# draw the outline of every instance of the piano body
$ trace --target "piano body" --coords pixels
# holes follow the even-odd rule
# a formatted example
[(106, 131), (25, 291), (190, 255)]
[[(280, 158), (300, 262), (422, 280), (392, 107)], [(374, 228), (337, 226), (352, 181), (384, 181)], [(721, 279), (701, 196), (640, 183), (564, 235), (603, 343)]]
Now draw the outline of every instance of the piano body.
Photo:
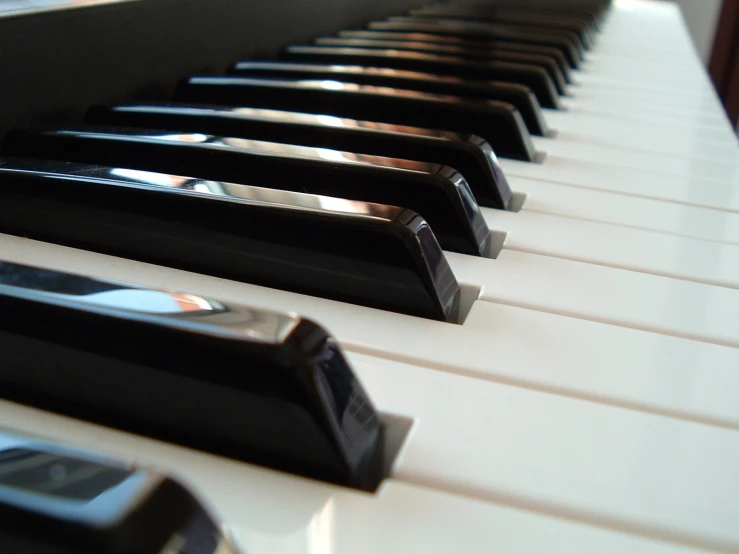
[[(186, 481), (226, 524), (237, 546), (247, 553), (568, 552), (635, 553), (739, 552), (739, 169), (736, 138), (691, 43), (678, 8), (673, 3), (645, 0), (613, 0), (580, 66), (573, 69), (559, 108), (541, 109), (549, 131), (532, 137), (535, 160), (499, 159), (512, 193), (509, 209), (479, 208), (493, 238), (485, 256), (474, 256), (442, 248), (461, 290), (457, 320), (441, 321), (173, 267), (10, 232), (0, 234), (0, 260), (155, 289), (179, 291), (262, 310), (301, 314), (333, 332), (385, 425), (385, 477), (373, 491), (327, 482), (102, 424), (1, 395), (0, 426), (163, 470)], [(31, 125), (75, 126), (95, 104), (166, 102), (187, 75), (218, 75), (235, 60), (274, 60), (288, 44), (311, 44), (318, 36), (364, 40), (343, 30), (371, 29), (379, 34), (400, 31), (408, 20), (388, 19), (420, 6), (415, 0), (275, 1), (136, 0), (0, 17), (0, 134)], [(551, 10), (575, 10), (589, 2), (550, 3)], [(132, 344), (131, 349), (158, 348), (154, 339)], [(163, 410), (174, 404), (164, 391), (159, 399)], [(243, 421), (223, 419), (223, 426), (239, 428)], [(423, 44), (425, 31), (418, 29), (413, 40)], [(555, 15), (533, 8), (530, 17)], [(184, 359), (163, 349), (160, 358)], [(194, 396), (191, 411), (203, 410)]]

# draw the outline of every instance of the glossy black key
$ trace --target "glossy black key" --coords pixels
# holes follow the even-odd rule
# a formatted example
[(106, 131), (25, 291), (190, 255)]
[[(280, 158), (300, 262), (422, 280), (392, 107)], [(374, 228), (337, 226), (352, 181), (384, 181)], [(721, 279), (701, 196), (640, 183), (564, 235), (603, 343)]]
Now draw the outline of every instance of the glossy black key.
[[(238, 554), (238, 550), (218, 523), (185, 486), (158, 471), (129, 465), (95, 454), (54, 444), (34, 438), (0, 431), (0, 552), (11, 554), (93, 554), (106, 553), (135, 554), (159, 554), (176, 551), (191, 554)], [(30, 365), (20, 370), (16, 367), (7, 368), (9, 374), (25, 372), (29, 380), (49, 371)], [(4, 274), (17, 268), (19, 277), (25, 272), (37, 271), (32, 268), (3, 263), (0, 270)], [(46, 358), (45, 363), (54, 368), (64, 366), (58, 358)], [(88, 368), (90, 379), (97, 381), (103, 372)], [(28, 352), (29, 359), (38, 360), (40, 352)], [(89, 388), (88, 383), (75, 382), (77, 386)], [(53, 272), (43, 272), (52, 279)], [(17, 354), (17, 346), (10, 351)], [(32, 315), (21, 313), (21, 317)]]
[[(569, 45), (570, 50), (583, 60), (586, 48), (577, 32), (572, 31), (553, 26), (547, 27), (485, 21), (474, 19), (447, 18), (442, 16), (428, 15), (415, 15), (411, 16), (402, 16), (390, 17), (387, 21), (415, 21), (464, 26), (476, 29), (484, 30), (498, 34), (509, 34), (527, 38), (527, 42), (535, 43), (542, 39), (564, 41)], [(560, 47), (564, 52), (564, 42)]]
[(493, 12), (504, 17), (527, 18), (534, 17), (563, 18), (585, 26), (593, 36), (599, 31), (609, 6), (610, 0), (598, 3), (535, 2), (520, 1), (508, 2), (497, 1), (492, 3), (482, 2), (454, 2), (445, 5), (448, 7), (469, 9), (485, 14)]
[[(439, 320), (454, 320), (457, 316), (459, 290), (457, 283), (431, 230), (423, 218), (403, 208), (253, 187), (226, 182), (154, 173), (128, 167), (105, 167), (49, 161), (4, 159), (0, 173), (0, 229), (5, 232), (112, 255), (224, 278)], [(292, 186), (301, 188), (299, 177)]]
[(240, 138), (208, 135), (201, 133), (175, 133), (129, 128), (117, 130), (93, 127), (61, 132), (20, 132), (12, 135), (8, 151), (14, 154), (138, 169), (289, 191), (329, 196), (343, 199), (399, 206), (416, 211), (429, 222), (443, 248), (452, 251), (479, 256), (486, 252), (489, 232), (472, 193), (462, 175), (453, 168), (435, 164)]
[(497, 80), (525, 85), (531, 89), (543, 107), (552, 108), (560, 108), (559, 93), (554, 83), (545, 70), (537, 66), (500, 61), (488, 62), (472, 61), (456, 56), (439, 55), (430, 53), (387, 49), (373, 49), (295, 46), (286, 48), (283, 58), (298, 62), (374, 66), (452, 76), (473, 80)]
[(2, 397), (180, 445), (362, 489), (374, 490), (382, 478), (383, 428), (371, 401), (352, 371), (335, 340), (320, 326), (298, 316), (269, 312), (181, 292), (159, 291), (4, 262), (0, 264), (0, 305), (5, 316), (0, 323)]
[(337, 34), (337, 38), (379, 41), (379, 40), (404, 41), (427, 43), (432, 43), (437, 46), (445, 46), (461, 48), (468, 50), (500, 49), (515, 52), (531, 53), (548, 56), (555, 60), (563, 73), (569, 72), (571, 68), (567, 59), (559, 49), (548, 46), (492, 39), (487, 40), (481, 39), (469, 39), (448, 35), (416, 32), (368, 30), (351, 30), (341, 31)]
[(503, 1), (498, 0), (494, 2), (450, 2), (444, 6), (461, 7), (484, 11), (494, 10), (505, 13), (512, 13), (520, 16), (545, 15), (551, 17), (564, 17), (582, 20), (586, 21), (594, 30), (598, 28), (610, 4), (610, 0), (587, 2), (573, 2), (538, 0), (531, 1), (525, 0)]
[(318, 64), (304, 64), (285, 62), (246, 62), (238, 62), (232, 69), (233, 74), (251, 78), (289, 79), (293, 80), (308, 79), (335, 80), (343, 82), (439, 94), (471, 99), (497, 100), (511, 104), (519, 111), (529, 132), (534, 135), (547, 136), (549, 131), (540, 106), (535, 96), (528, 87), (518, 84), (494, 81), (473, 81), (455, 77), (377, 67)]
[(301, 112), (330, 115), (370, 121), (437, 129), (480, 136), (492, 146), (498, 156), (530, 161), (535, 157), (534, 145), (520, 113), (511, 104), (488, 101), (464, 101), (458, 97), (432, 94), (414, 91), (347, 83), (336, 80), (324, 81), (307, 80), (287, 81), (233, 77), (192, 77), (180, 84), (174, 99), (179, 101), (236, 106), (244, 106), (283, 110), (292, 110), (299, 108)]
[[(338, 37), (321, 37), (315, 40), (314, 44), (321, 46), (368, 48), (387, 49), (396, 49), (427, 52), (443, 55), (458, 56), (481, 61), (491, 61), (491, 52), (503, 52), (529, 54), (545, 57), (555, 64), (561, 76), (567, 83), (571, 83), (571, 73), (566, 58), (556, 49), (543, 46), (534, 46), (526, 44), (494, 41), (485, 44), (460, 40), (453, 37), (444, 37), (437, 35), (426, 35), (426, 40), (416, 40), (412, 38), (403, 38), (413, 33), (405, 34), (399, 33), (395, 36), (391, 33), (384, 33), (372, 31), (356, 31), (344, 33)], [(365, 33), (365, 36), (358, 37), (346, 36), (354, 33)], [(456, 43), (439, 40), (445, 38), (451, 38), (458, 41)]]
[(397, 41), (388, 42), (384, 44), (371, 41), (364, 41), (352, 39), (332, 38), (315, 39), (314, 44), (319, 47), (346, 48), (374, 48), (382, 50), (395, 50), (421, 52), (444, 56), (447, 55), (461, 58), (465, 60), (484, 63), (500, 61), (530, 65), (540, 67), (546, 71), (560, 94), (565, 94), (566, 90), (567, 79), (557, 64), (556, 60), (544, 55), (520, 52), (515, 52), (503, 49), (490, 48), (485, 50), (469, 50), (448, 46), (437, 46), (426, 43), (420, 43)]
[(454, 36), (468, 40), (503, 40), (511, 42), (518, 42), (556, 47), (563, 53), (572, 68), (580, 68), (581, 54), (573, 44), (565, 38), (555, 36), (527, 33), (483, 24), (477, 25), (458, 23), (437, 23), (433, 21), (425, 21), (409, 19), (401, 21), (387, 21), (371, 23), (368, 28), (372, 30), (385, 31), (417, 32)]
[[(569, 50), (577, 59), (584, 60), (585, 47), (579, 37), (578, 33), (554, 27), (549, 28), (483, 21), (452, 19), (434, 16), (405, 16), (388, 17), (387, 21), (405, 22), (410, 21), (428, 22), (470, 29), (477, 32), (491, 33), (495, 36), (505, 36), (518, 37), (528, 43), (543, 44), (542, 40), (546, 40), (548, 45), (558, 47), (561, 51)], [(516, 40), (512, 38), (507, 40)]]
[(592, 46), (592, 37), (587, 19), (580, 17), (570, 17), (559, 15), (529, 13), (503, 9), (492, 6), (486, 9), (478, 9), (461, 6), (435, 5), (409, 11), (412, 16), (427, 16), (443, 18), (492, 23), (500, 23), (520, 26), (539, 27), (543, 29), (562, 29), (577, 33), (584, 45), (589, 48)]
[(505, 210), (511, 195), (510, 188), (491, 147), (480, 137), (433, 130), (285, 111), (169, 104), (141, 104), (95, 108), (88, 113), (89, 123), (120, 126), (165, 129), (169, 131), (191, 132), (196, 131), (213, 135), (269, 141), (336, 150), (342, 149), (355, 153), (440, 164), (452, 167), (460, 171), (479, 204)]

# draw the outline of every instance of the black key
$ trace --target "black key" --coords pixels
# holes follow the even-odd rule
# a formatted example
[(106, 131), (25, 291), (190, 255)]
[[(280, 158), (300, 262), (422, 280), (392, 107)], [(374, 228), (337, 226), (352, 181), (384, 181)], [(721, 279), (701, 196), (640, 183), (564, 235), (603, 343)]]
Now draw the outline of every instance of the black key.
[[(302, 192), (358, 201), (400, 206), (417, 212), (429, 223), (444, 249), (478, 256), (487, 252), (489, 232), (475, 199), (462, 175), (453, 168), (434, 164), (230, 137), (219, 137), (200, 133), (182, 134), (136, 129), (91, 128), (68, 131), (32, 131), (12, 133), (7, 151), (15, 155), (47, 158), (183, 175), (203, 179), (251, 185), (284, 191)], [(354, 291), (362, 299), (368, 292)]]
[(536, 156), (534, 146), (519, 112), (510, 104), (489, 101), (483, 102), (463, 101), (459, 98), (412, 91), (331, 81), (286, 81), (232, 77), (192, 77), (180, 84), (175, 97), (177, 101), (286, 110), (299, 108), (301, 112), (330, 115), (355, 119), (444, 130), (481, 136), (492, 146), (498, 156), (530, 161)]
[(487, 62), (471, 61), (455, 56), (443, 56), (430, 53), (384, 49), (335, 48), (331, 47), (307, 47), (300, 46), (287, 48), (283, 58), (297, 62), (373, 66), (452, 76), (473, 80), (495, 80), (523, 84), (531, 89), (543, 107), (552, 108), (560, 108), (559, 95), (556, 87), (546, 71), (536, 66), (501, 61)]
[(579, 68), (581, 61), (581, 54), (573, 44), (565, 38), (554, 36), (534, 34), (514, 31), (492, 26), (463, 24), (426, 22), (418, 20), (410, 20), (406, 21), (388, 21), (371, 23), (368, 29), (382, 31), (415, 32), (448, 35), (470, 40), (503, 40), (511, 42), (518, 42), (556, 47), (563, 53), (572, 68)]
[(521, 16), (542, 15), (553, 17), (564, 17), (584, 20), (594, 29), (598, 29), (603, 18), (610, 4), (610, 0), (605, 0), (601, 2), (570, 2), (550, 1), (527, 1), (515, 0), (513, 1), (479, 2), (450, 3), (445, 5), (457, 7), (468, 7), (476, 10), (487, 11), (494, 10), (503, 11)]
[(277, 191), (224, 182), (158, 174), (130, 168), (92, 166), (37, 160), (22, 162), (5, 159), (6, 167), (0, 170), (0, 192), (4, 200), (0, 208), (0, 228), (5, 232), (179, 269), (448, 322), (457, 317), (459, 291), (455, 279), (432, 232), (420, 216), (402, 208)]
[[(485, 61), (490, 61), (489, 51), (499, 51), (515, 53), (532, 54), (539, 56), (544, 56), (554, 62), (559, 69), (561, 75), (567, 83), (571, 83), (571, 74), (568, 62), (558, 49), (549, 47), (499, 41), (493, 41), (486, 43), (465, 41), (454, 37), (445, 37), (438, 35), (423, 35), (426, 39), (416, 40), (413, 33), (385, 33), (373, 31), (350, 31), (341, 33), (340, 37), (320, 37), (313, 42), (319, 46), (350, 47), (385, 49), (390, 48), (435, 53), (435, 54), (457, 56)], [(361, 32), (361, 36), (350, 36)]]
[[(160, 472), (123, 464), (101, 456), (2, 431), (0, 435), (0, 553), (89, 554), (95, 553), (154, 554), (173, 552), (168, 546), (180, 546), (176, 551), (191, 554), (237, 554), (238, 550), (222, 529), (191, 492), (180, 483)], [(30, 365), (22, 369), (15, 367), (8, 368), (9, 375), (25, 373), (30, 381), (40, 368)], [(4, 263), (1, 271), (17, 268), (21, 274), (34, 269)], [(90, 379), (96, 381), (107, 377), (88, 367)], [(63, 367), (58, 358), (46, 360), (49, 368)], [(40, 352), (28, 352), (29, 359), (38, 359)], [(42, 323), (43, 327), (51, 327), (54, 322)], [(78, 386), (89, 387), (88, 383), (76, 382)], [(23, 293), (13, 287), (13, 293)], [(17, 347), (10, 351), (17, 354)], [(50, 372), (41, 368), (40, 373)]]
[(0, 305), (7, 316), (0, 322), (0, 342), (3, 354), (2, 397), (82, 419), (224, 456), (358, 488), (374, 490), (382, 478), (383, 428), (371, 401), (350, 368), (335, 340), (320, 326), (298, 316), (267, 312), (185, 293), (153, 290), (4, 262), (0, 264)]
[(508, 24), (499, 24), (487, 22), (467, 21), (430, 16), (395, 16), (387, 19), (392, 22), (409, 22), (417, 21), (468, 29), (478, 32), (491, 33), (495, 36), (503, 35), (523, 39), (527, 42), (535, 44), (545, 40), (547, 45), (557, 45), (564, 53), (567, 49), (578, 59), (582, 61), (584, 57), (585, 47), (577, 33), (556, 28), (545, 28)]
[(478, 9), (461, 6), (435, 5), (409, 11), (412, 16), (423, 16), (469, 21), (506, 24), (519, 26), (540, 27), (544, 30), (551, 29), (562, 29), (577, 33), (582, 43), (589, 49), (592, 45), (592, 41), (588, 21), (580, 17), (557, 16), (549, 14), (540, 14), (512, 11), (491, 6), (487, 9)]
[(563, 16), (553, 16), (549, 14), (517, 13), (503, 12), (494, 9), (484, 10), (478, 10), (471, 8), (434, 6), (410, 11), (410, 16), (427, 19), (429, 18), (467, 22), (468, 21), (509, 26), (516, 29), (524, 28), (534, 31), (538, 29), (544, 32), (553, 31), (576, 34), (580, 44), (587, 49), (591, 49), (592, 43), (589, 27), (587, 20)]
[(482, 138), (472, 135), (461, 135), (449, 132), (338, 118), (329, 116), (247, 108), (212, 107), (169, 104), (145, 104), (95, 108), (88, 113), (88, 122), (107, 125), (164, 129), (171, 131), (191, 132), (196, 131), (213, 135), (251, 139), (338, 150), (342, 149), (355, 153), (440, 164), (452, 167), (461, 172), (479, 204), (505, 210), (512, 194), (492, 148)]
[(546, 71), (557, 89), (558, 93), (562, 95), (566, 93), (567, 80), (559, 68), (556, 61), (550, 57), (538, 54), (508, 51), (509, 50), (490, 48), (484, 51), (480, 50), (467, 50), (456, 47), (446, 46), (437, 46), (426, 43), (418, 43), (398, 41), (379, 43), (371, 41), (358, 41), (353, 39), (331, 38), (324, 38), (315, 40), (316, 47), (345, 48), (359, 48), (363, 49), (372, 48), (383, 50), (395, 50), (421, 52), (444, 56), (454, 56), (465, 60), (484, 63), (500, 61), (530, 65), (540, 67)]
[(530, 133), (541, 136), (547, 136), (549, 131), (540, 106), (535, 96), (528, 87), (512, 83), (492, 81), (471, 81), (455, 77), (385, 68), (358, 66), (307, 64), (284, 62), (246, 62), (238, 62), (232, 69), (233, 74), (249, 78), (262, 78), (299, 80), (306, 79), (337, 80), (343, 82), (447, 95), (469, 99), (497, 100), (511, 104), (519, 111)]
[(502, 16), (523, 18), (532, 17), (565, 18), (579, 24), (585, 25), (592, 35), (600, 29), (611, 0), (600, 3), (575, 3), (553, 2), (499, 2), (489, 3), (485, 2), (463, 3), (455, 2), (446, 5), (457, 8), (467, 8), (484, 13), (489, 13), (493, 11)]
[(565, 55), (558, 48), (541, 45), (518, 42), (511, 42), (493, 39), (469, 39), (448, 35), (417, 32), (366, 30), (348, 30), (338, 32), (338, 38), (379, 41), (381, 40), (418, 42), (423, 43), (432, 43), (437, 46), (445, 46), (461, 48), (467, 50), (503, 49), (516, 52), (533, 53), (548, 56), (555, 60), (563, 73), (570, 72), (570, 65)]

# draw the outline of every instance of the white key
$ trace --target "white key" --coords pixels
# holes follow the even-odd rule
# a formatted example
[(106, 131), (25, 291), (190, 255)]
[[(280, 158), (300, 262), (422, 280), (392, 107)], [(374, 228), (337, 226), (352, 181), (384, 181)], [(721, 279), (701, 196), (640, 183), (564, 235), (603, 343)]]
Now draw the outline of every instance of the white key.
[(550, 513), (646, 533), (710, 545), (739, 548), (739, 526), (735, 525), (739, 500), (739, 432), (533, 391), (397, 364), (391, 366), (385, 361), (376, 363), (370, 372), (363, 367), (359, 374), (384, 410), (412, 414), (419, 419), (396, 467), (395, 478), (490, 500), (501, 498)]
[[(595, 86), (591, 84), (586, 87), (572, 87), (573, 98), (563, 99), (563, 107), (575, 110), (589, 110), (595, 112), (614, 113), (625, 113), (634, 111), (657, 115), (662, 113), (680, 116), (697, 114), (702, 118), (728, 120), (726, 115), (715, 95), (707, 92), (701, 95), (672, 95), (666, 94), (662, 91), (636, 91), (622, 87), (606, 86)], [(544, 114), (550, 114), (549, 110), (545, 110)]]
[(671, 3), (646, 2), (639, 0), (618, 0), (609, 14), (604, 30), (599, 37), (597, 50), (628, 55), (637, 59), (641, 56), (648, 59), (661, 54), (672, 59), (687, 51), (695, 58), (695, 50), (689, 42), (690, 38), (682, 18), (679, 7)]
[[(607, 145), (598, 140), (589, 140), (574, 136), (565, 131), (560, 133), (556, 138), (533, 137), (536, 148), (556, 157), (602, 164), (606, 166), (616, 165), (644, 171), (661, 173), (680, 177), (686, 175), (698, 180), (709, 180), (723, 182), (730, 186), (739, 186), (739, 157), (735, 163), (728, 158), (721, 160), (706, 159), (697, 156), (687, 157), (682, 155), (637, 149), (622, 145)], [(638, 133), (642, 130), (630, 122), (619, 120), (618, 124), (623, 127), (632, 126), (632, 133)], [(608, 133), (612, 125), (604, 123), (599, 134)], [(731, 142), (725, 142), (725, 150), (732, 148), (739, 151)], [(701, 150), (707, 145), (703, 145), (696, 150)]]
[(678, 73), (682, 74), (699, 75), (701, 79), (705, 77), (705, 69), (694, 57), (679, 57), (669, 56), (665, 57), (658, 55), (647, 57), (642, 56), (636, 59), (627, 55), (606, 52), (601, 48), (597, 48), (586, 53), (587, 58), (581, 71), (591, 74), (614, 74), (620, 76), (631, 76), (636, 70), (643, 73), (639, 76), (649, 75), (656, 71), (671, 74)]
[(696, 88), (706, 83), (707, 79), (705, 71), (700, 71), (698, 67), (689, 63), (675, 64), (660, 63), (660, 59), (647, 58), (641, 63), (634, 59), (622, 59), (601, 57), (601, 59), (592, 59), (578, 74), (577, 81), (584, 86), (591, 82), (601, 82), (605, 79), (623, 82), (623, 86), (630, 86), (636, 82), (635, 88), (644, 84), (661, 87), (669, 91), (674, 88), (681, 90)]
[(460, 282), (482, 286), (482, 299), (544, 311), (637, 328), (678, 336), (739, 347), (739, 290), (698, 283), (508, 249), (504, 248), (496, 260), (450, 253), (446, 254), (452, 269)]
[(709, 91), (702, 80), (682, 87), (672, 87), (663, 84), (656, 80), (646, 80), (641, 82), (637, 82), (606, 75), (589, 75), (584, 71), (577, 74), (577, 81), (580, 86), (572, 90), (577, 98), (576, 92), (580, 87), (598, 89), (605, 88), (618, 89), (626, 91), (633, 91), (637, 94), (642, 92), (649, 93), (658, 93), (667, 96), (673, 94), (681, 98), (698, 98), (711, 97), (711, 91)]
[[(657, 100), (655, 104), (690, 107), (698, 107), (714, 112), (723, 111), (715, 91), (708, 80), (704, 70), (696, 71), (688, 71), (693, 77), (691, 86), (670, 86), (648, 76), (640, 78), (620, 78), (616, 75), (602, 74), (596, 74), (589, 72), (587, 62), (581, 70), (573, 73), (574, 85), (567, 91), (574, 97), (569, 101), (575, 106), (580, 99), (585, 98), (618, 106), (636, 99), (643, 99)], [(633, 64), (638, 64), (640, 60), (634, 60)]]
[[(534, 136), (536, 148), (557, 154), (557, 144), (572, 141), (573, 146), (591, 143), (603, 146), (613, 146), (625, 148), (622, 156), (616, 151), (610, 160), (611, 164), (621, 164), (622, 157), (628, 162), (628, 150), (642, 150), (646, 152), (662, 153), (672, 156), (686, 156), (699, 159), (705, 164), (710, 164), (713, 160), (731, 166), (734, 171), (739, 167), (739, 149), (734, 137), (727, 137), (724, 130), (701, 126), (690, 129), (680, 125), (675, 126), (667, 123), (634, 125), (633, 122), (621, 120), (615, 117), (597, 115), (592, 113), (578, 112), (573, 109), (565, 112), (551, 112), (547, 114), (547, 122), (558, 131), (556, 139), (541, 139)], [(667, 166), (666, 171), (672, 171), (673, 167)]]
[[(480, 299), (529, 308), (540, 311), (597, 321), (730, 346), (739, 346), (739, 290), (563, 259), (504, 248), (496, 260), (446, 252), (446, 257), (459, 282), (481, 289)], [(65, 256), (69, 249), (59, 249), (53, 245), (0, 234), (1, 255), (10, 261), (30, 263), (31, 248), (35, 250), (36, 264), (45, 265), (54, 257)], [(93, 263), (88, 267), (94, 272), (97, 266)], [(83, 259), (87, 252), (78, 251)], [(156, 288), (171, 288), (164, 284)], [(131, 282), (138, 282), (134, 275)], [(733, 245), (720, 245), (729, 248)]]
[[(532, 294), (544, 297), (552, 292), (532, 290), (530, 280), (541, 273), (536, 286), (546, 286), (548, 272), (563, 290), (551, 283), (555, 302), (562, 297), (562, 305), (580, 302), (578, 317), (567, 317), (485, 301), (475, 302), (464, 325), (442, 323), (160, 267), (31, 241), (2, 237), (0, 252), (7, 259), (158, 288), (168, 288), (272, 310), (298, 312), (322, 324), (335, 333), (346, 349), (490, 380), (501, 381), (614, 404), (631, 406), (684, 418), (739, 428), (739, 371), (739, 350), (584, 320), (600, 309), (620, 309), (627, 323), (649, 328), (651, 319), (678, 327), (694, 325), (701, 332), (717, 326), (718, 333), (735, 332), (737, 311), (718, 302), (730, 312), (723, 323), (704, 311), (712, 299), (696, 298), (696, 305), (688, 305), (683, 297), (691, 291), (657, 284), (633, 295), (591, 282), (579, 297), (577, 287), (566, 286), (570, 275), (555, 275), (555, 268), (529, 266), (521, 275), (499, 271), (500, 285), (520, 291), (523, 304)], [(599, 279), (598, 275), (586, 274), (586, 282)], [(603, 291), (617, 298), (598, 298)], [(712, 292), (729, 290), (712, 287)], [(683, 286), (695, 284), (673, 281)], [(584, 263), (585, 268), (599, 268)], [(623, 272), (627, 276), (640, 274)]]
[(394, 479), (386, 480), (378, 494), (366, 494), (253, 466), (98, 426), (0, 400), (0, 418), (5, 426), (24, 432), (159, 468), (175, 474), (196, 490), (207, 504), (224, 519), (239, 546), (249, 553), (268, 552), (272, 554), (314, 554), (324, 552), (336, 554), (368, 554), (406, 552), (435, 553), (497, 551), (515, 554), (549, 551), (597, 552), (607, 554), (679, 554), (698, 553), (697, 549), (588, 525), (507, 506), (462, 497), (421, 487)]
[(500, 159), (501, 167), (510, 180), (511, 186), (515, 189), (515, 177), (521, 177), (584, 187), (655, 199), (736, 212), (739, 212), (739, 188), (721, 182), (696, 179), (688, 175), (682, 176), (636, 170), (615, 164), (607, 165), (555, 156), (549, 156), (543, 163), (539, 164), (506, 159)]
[(630, 58), (613, 57), (607, 58), (604, 56), (593, 60), (592, 56), (577, 75), (577, 82), (581, 85), (585, 86), (592, 80), (600, 82), (602, 78), (622, 82), (624, 86), (629, 86), (633, 83), (654, 83), (666, 89), (677, 88), (694, 87), (705, 83), (707, 79), (705, 72), (699, 67), (692, 64), (670, 64), (652, 59), (647, 59), (641, 62)]
[(586, 221), (555, 215), (523, 211), (518, 213), (482, 208), (485, 219), (492, 230), (507, 232), (505, 248), (653, 274), (739, 289), (739, 245), (704, 240), (617, 226), (605, 223)]
[[(633, 126), (635, 133), (645, 126), (659, 126), (667, 123), (676, 128), (676, 132), (684, 132), (689, 133), (691, 128), (705, 128), (719, 133), (724, 137), (720, 140), (727, 142), (736, 141), (736, 135), (723, 109), (712, 112), (705, 110), (701, 111), (688, 108), (677, 108), (661, 105), (658, 99), (645, 99), (619, 103), (590, 102), (585, 98), (579, 97), (575, 100), (568, 98), (564, 100), (565, 111), (548, 109), (543, 110), (544, 119), (548, 121), (551, 128), (556, 132), (557, 128), (550, 122), (559, 118), (566, 119), (566, 113), (587, 113), (600, 116), (614, 117)], [(712, 164), (720, 161), (713, 159)], [(607, 133), (607, 128), (603, 131)]]
[(515, 177), (511, 177), (510, 181), (515, 191), (527, 194), (521, 211), (557, 214), (574, 218), (611, 223), (617, 225), (724, 242), (739, 245), (739, 213), (668, 202), (580, 187)]

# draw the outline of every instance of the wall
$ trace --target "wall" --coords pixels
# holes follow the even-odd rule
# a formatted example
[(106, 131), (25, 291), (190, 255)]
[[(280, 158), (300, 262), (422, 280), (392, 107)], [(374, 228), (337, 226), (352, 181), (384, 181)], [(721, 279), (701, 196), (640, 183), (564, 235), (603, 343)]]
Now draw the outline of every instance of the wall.
[(681, 7), (692, 37), (698, 51), (706, 66), (707, 66), (710, 58), (717, 21), (721, 6), (723, 0), (675, 0)]

